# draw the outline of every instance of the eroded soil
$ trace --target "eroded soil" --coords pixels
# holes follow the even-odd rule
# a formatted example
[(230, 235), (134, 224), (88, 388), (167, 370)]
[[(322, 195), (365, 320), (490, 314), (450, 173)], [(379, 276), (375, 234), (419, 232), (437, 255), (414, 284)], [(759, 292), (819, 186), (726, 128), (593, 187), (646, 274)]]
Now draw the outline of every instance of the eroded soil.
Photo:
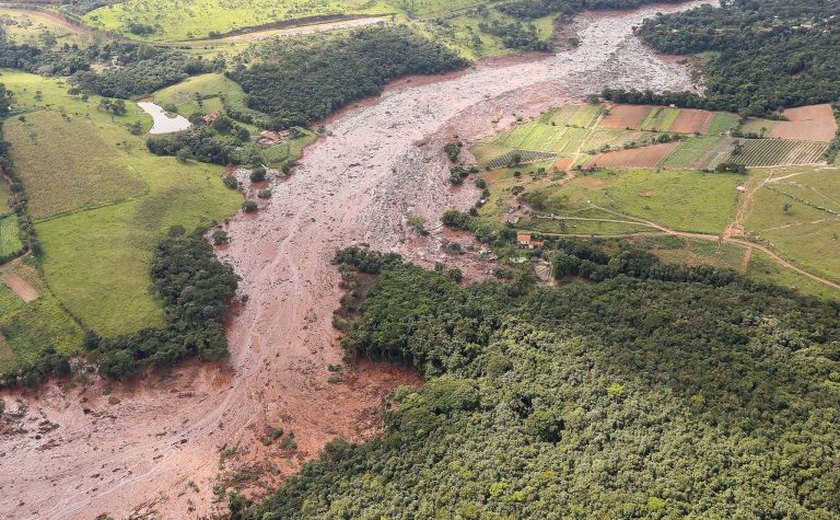
[[(332, 373), (328, 366), (344, 364), (331, 319), (341, 294), (338, 273), (330, 261), (337, 248), (363, 241), (380, 250), (400, 252), (425, 265), (454, 262), (439, 249), (444, 240), (470, 241), (468, 237), (448, 236), (438, 229), (425, 239), (407, 230), (406, 214), (424, 215), (432, 228), (447, 207), (469, 208), (479, 194), (470, 184), (451, 190), (442, 144), (454, 134), (469, 143), (565, 102), (579, 99), (606, 86), (680, 90), (692, 87), (690, 72), (677, 62), (654, 55), (632, 36), (631, 28), (652, 13), (686, 9), (698, 3), (679, 6), (656, 6), (633, 12), (581, 16), (576, 23), (581, 46), (556, 55), (495, 62), (433, 81), (402, 81), (374, 103), (363, 103), (328, 122), (329, 135), (312, 146), (291, 178), (272, 187), (274, 195), (255, 216), (239, 215), (227, 224), (233, 243), (220, 253), (242, 277), (241, 291), (249, 300), (232, 312), (227, 329), (231, 347), (230, 365), (188, 363), (164, 378), (119, 385), (94, 380), (87, 387), (52, 384), (39, 394), (19, 400), (5, 393), (9, 415), (0, 432), (0, 509), (12, 518), (92, 518), (106, 512), (116, 517), (192, 518), (223, 511), (227, 505), (212, 492), (218, 482), (239, 482), (256, 494), (296, 470), (303, 460), (314, 458), (324, 443), (339, 435), (355, 442), (379, 433), (384, 395), (398, 384), (420, 384), (418, 374), (406, 369), (367, 363)], [(294, 432), (296, 446), (265, 439), (272, 427)], [(487, 268), (474, 264), (474, 277)]]

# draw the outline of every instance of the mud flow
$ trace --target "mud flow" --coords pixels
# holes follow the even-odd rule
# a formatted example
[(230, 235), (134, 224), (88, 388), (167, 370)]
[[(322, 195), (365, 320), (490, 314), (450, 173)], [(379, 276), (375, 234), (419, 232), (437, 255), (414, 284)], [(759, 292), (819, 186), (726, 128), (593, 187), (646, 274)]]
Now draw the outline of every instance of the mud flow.
[[(362, 242), (380, 250), (399, 252), (424, 265), (450, 260), (439, 251), (442, 240), (471, 240), (434, 231), (429, 238), (416, 238), (405, 226), (406, 214), (421, 214), (434, 227), (444, 209), (470, 207), (480, 194), (471, 186), (451, 190), (443, 143), (455, 134), (469, 144), (564, 102), (577, 101), (605, 86), (679, 90), (694, 89), (689, 70), (675, 60), (657, 56), (632, 35), (632, 27), (658, 12), (685, 10), (700, 3), (650, 7), (631, 12), (585, 13), (575, 21), (581, 46), (558, 53), (479, 64), (471, 70), (438, 78), (407, 78), (399, 81), (378, 98), (347, 109), (327, 122), (328, 135), (309, 148), (292, 178), (272, 186), (273, 195), (255, 216), (238, 215), (226, 225), (233, 243), (219, 254), (242, 276), (241, 291), (249, 300), (234, 311), (227, 326), (231, 352), (229, 365), (186, 364), (166, 378), (121, 386), (94, 380), (89, 387), (63, 390), (53, 384), (34, 397), (3, 396), (14, 418), (3, 424), (0, 449), (0, 510), (13, 519), (89, 519), (106, 512), (116, 517), (194, 518), (225, 510), (226, 504), (213, 494), (213, 486), (244, 469), (256, 473), (265, 487), (254, 486), (249, 492), (259, 494), (299, 468), (302, 462), (316, 457), (325, 443), (337, 436), (356, 442), (380, 433), (384, 395), (400, 384), (420, 385), (420, 377), (410, 369), (363, 363), (355, 370), (329, 371), (329, 365), (342, 365), (342, 354), (330, 319), (340, 297), (339, 276), (331, 260), (337, 248)], [(267, 431), (278, 428), (294, 433), (294, 448), (265, 440)], [(464, 266), (470, 277), (482, 277), (482, 265)]]

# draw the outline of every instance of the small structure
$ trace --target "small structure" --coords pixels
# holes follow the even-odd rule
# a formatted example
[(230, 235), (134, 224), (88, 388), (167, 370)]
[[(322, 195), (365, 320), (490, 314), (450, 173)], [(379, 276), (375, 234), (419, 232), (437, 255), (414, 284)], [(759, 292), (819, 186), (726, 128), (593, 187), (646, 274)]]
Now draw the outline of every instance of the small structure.
[(260, 132), (260, 137), (259, 142), (264, 145), (271, 146), (279, 143), (283, 140), (277, 132), (265, 130)]
[(211, 113), (203, 116), (202, 115), (202, 119), (204, 123), (209, 125), (214, 123), (220, 116), (220, 115), (219, 111), (215, 111)]
[(288, 139), (291, 135), (291, 131), (287, 129), (283, 129), (285, 130), (280, 130), (277, 134), (280, 139)]
[(743, 193), (744, 192), (746, 192), (746, 186), (742, 184), (736, 187), (736, 190)]
[(535, 249), (544, 245), (544, 242), (538, 241), (533, 240), (531, 234), (525, 233), (517, 233), (517, 247), (521, 249)]

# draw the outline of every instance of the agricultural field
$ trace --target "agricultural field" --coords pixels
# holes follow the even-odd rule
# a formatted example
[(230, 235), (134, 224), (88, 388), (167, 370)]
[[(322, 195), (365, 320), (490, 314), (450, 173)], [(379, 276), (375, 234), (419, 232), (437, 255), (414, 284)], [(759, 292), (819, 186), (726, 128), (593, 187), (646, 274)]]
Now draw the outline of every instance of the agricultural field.
[(17, 216), (13, 214), (0, 216), (0, 259), (7, 258), (18, 253), (23, 249), (24, 245), (21, 239)]
[[(634, 106), (616, 105), (606, 115), (580, 127), (564, 126), (580, 108), (566, 106), (491, 138), (470, 150), (485, 169), (491, 195), (478, 214), (486, 226), (507, 226), (547, 235), (627, 237), (644, 242), (679, 240), (680, 247), (650, 246), (650, 250), (668, 261), (692, 264), (697, 263), (737, 269), (758, 280), (777, 283), (810, 294), (837, 298), (836, 290), (785, 267), (768, 254), (739, 243), (714, 240), (732, 225), (744, 228), (748, 238), (757, 241), (809, 273), (840, 283), (840, 169), (820, 165), (827, 143), (784, 139), (747, 139), (721, 136), (718, 130), (738, 121), (733, 114), (693, 112), (684, 117), (665, 110), (654, 114)], [(675, 142), (635, 147), (660, 134), (617, 127), (634, 119), (638, 128), (662, 128), (693, 124), (716, 129), (708, 135), (686, 136)], [(724, 161), (760, 168), (743, 175), (708, 172)], [(616, 144), (614, 150), (593, 155), (590, 147), (599, 134)], [(663, 236), (657, 225), (678, 232), (704, 234), (704, 239)], [(746, 198), (739, 193), (744, 185), (756, 195)], [(634, 143), (622, 150), (620, 143)], [(738, 210), (740, 204), (747, 204), (746, 210)]]
[(734, 114), (694, 109), (683, 109), (645, 105), (609, 105), (609, 112), (601, 123), (603, 127), (619, 129), (632, 129), (656, 132), (668, 132), (688, 134), (700, 134), (712, 136), (722, 135), (739, 126), (739, 117)]
[(48, 110), (26, 114), (24, 118), (8, 120), (3, 129), (6, 140), (11, 144), (11, 156), (21, 179), (25, 184), (31, 212), (36, 219), (43, 219), (87, 207), (97, 206), (144, 194), (147, 188), (140, 176), (119, 161), (121, 143), (114, 143), (90, 120), (81, 116), (73, 116)]
[[(84, 325), (106, 335), (128, 333), (143, 327), (162, 323), (161, 305), (148, 293), (148, 262), (153, 247), (170, 226), (178, 224), (190, 229), (222, 219), (234, 213), (241, 202), (241, 195), (224, 187), (221, 181), (222, 167), (191, 162), (182, 165), (175, 158), (154, 156), (145, 149), (145, 135), (133, 135), (128, 128), (130, 121), (142, 121), (145, 131), (150, 127), (150, 119), (133, 103), (127, 101), (128, 115), (117, 118), (98, 110), (95, 98), (86, 102), (71, 97), (53, 80), (36, 81), (33, 75), (3, 73), (3, 80), (21, 102), (23, 121), (14, 116), (6, 122), (6, 139), (11, 140), (16, 169), (27, 186), (33, 214), (36, 218), (35, 229), (43, 249), (41, 267), (49, 290)], [(90, 155), (67, 161), (67, 154), (81, 151)], [(64, 157), (64, 164), (49, 165), (43, 161)], [(50, 182), (42, 182), (37, 173), (45, 176)], [(66, 195), (72, 188), (77, 190), (71, 198)], [(71, 120), (74, 135), (69, 134)]]
[(804, 141), (777, 139), (737, 139), (734, 143), (734, 148), (726, 161), (751, 167), (783, 165), (813, 164), (821, 162), (828, 147), (827, 143), (810, 141)]
[[(702, 137), (700, 138), (690, 138), (680, 141), (677, 145), (663, 160), (660, 165), (665, 168), (692, 168), (701, 169), (709, 167), (710, 152), (725, 138), (715, 137)], [(726, 147), (727, 155), (730, 148)]]
[[(724, 161), (751, 167), (822, 163), (828, 146), (826, 142), (783, 139), (749, 139), (721, 136), (738, 125), (738, 115), (690, 109), (676, 109), (643, 105), (568, 105), (554, 110), (531, 122), (522, 124), (495, 136), (473, 147), (472, 151), (481, 167), (498, 168), (509, 164), (512, 158), (519, 157), (522, 162), (540, 161), (550, 157), (571, 159), (570, 167), (590, 167), (594, 165), (610, 167), (633, 168), (643, 167), (713, 169)], [(678, 144), (665, 146), (660, 139), (669, 140), (679, 136)], [(752, 120), (746, 125), (769, 124), (768, 120)], [(741, 127), (742, 132), (755, 131)]]
[(840, 282), (840, 192), (840, 169), (799, 167), (780, 170), (773, 176), (779, 180), (766, 183), (764, 187), (756, 193), (745, 222), (746, 229), (751, 236), (770, 246), (784, 257), (794, 262), (801, 267), (827, 278)]
[[(62, 308), (58, 300), (39, 279), (35, 268), (20, 261), (16, 261), (0, 266), (0, 309), (0, 372), (6, 372), (24, 366), (30, 365), (39, 359), (45, 348), (51, 346), (62, 352), (72, 353), (81, 348), (83, 330)], [(17, 292), (13, 291), (11, 287), (15, 287)]]

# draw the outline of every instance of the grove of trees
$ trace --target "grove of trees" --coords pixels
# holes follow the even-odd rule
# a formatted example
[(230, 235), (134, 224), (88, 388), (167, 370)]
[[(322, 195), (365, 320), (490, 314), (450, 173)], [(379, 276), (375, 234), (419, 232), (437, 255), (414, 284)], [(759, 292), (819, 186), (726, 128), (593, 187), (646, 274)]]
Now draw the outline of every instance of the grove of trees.
[(575, 283), (558, 288), (538, 288), (526, 277), (507, 284), (488, 282), (461, 287), (446, 275), (403, 264), (399, 258), (350, 249), (339, 256), (346, 265), (378, 276), (359, 308), (360, 315), (343, 342), (349, 353), (415, 365), (427, 377), (424, 387), (396, 390), (383, 437), (357, 446), (338, 440), (328, 445), (320, 459), (304, 467), (262, 504), (250, 508), (236, 501), (231, 517), (252, 519), (427, 518), (503, 519), (620, 518), (838, 518), (840, 469), (836, 463), (840, 447), (840, 305), (799, 297), (784, 289), (754, 284), (732, 272), (674, 281), (650, 274), (670, 271), (651, 257), (631, 251), (609, 252), (567, 243), (563, 254), (609, 267), (612, 275), (599, 282)]

